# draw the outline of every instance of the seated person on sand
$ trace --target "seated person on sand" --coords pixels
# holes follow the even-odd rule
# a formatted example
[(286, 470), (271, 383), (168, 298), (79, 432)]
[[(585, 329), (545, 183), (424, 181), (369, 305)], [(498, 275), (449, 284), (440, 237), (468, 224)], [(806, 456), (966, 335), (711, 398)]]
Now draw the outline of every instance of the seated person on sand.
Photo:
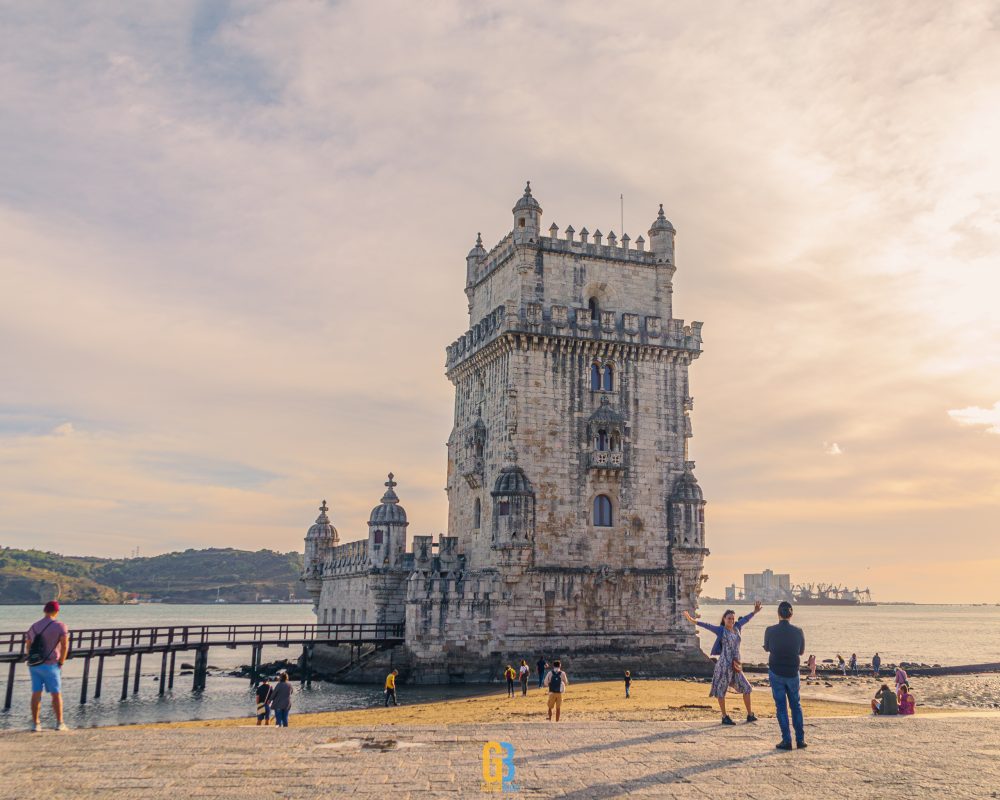
[(913, 694), (909, 692), (908, 685), (904, 683), (900, 685), (898, 695), (898, 706), (900, 715), (913, 715), (915, 712), (915, 698)]
[(871, 702), (872, 713), (878, 715), (897, 715), (899, 712), (898, 703), (896, 694), (889, 688), (887, 684), (883, 684)]

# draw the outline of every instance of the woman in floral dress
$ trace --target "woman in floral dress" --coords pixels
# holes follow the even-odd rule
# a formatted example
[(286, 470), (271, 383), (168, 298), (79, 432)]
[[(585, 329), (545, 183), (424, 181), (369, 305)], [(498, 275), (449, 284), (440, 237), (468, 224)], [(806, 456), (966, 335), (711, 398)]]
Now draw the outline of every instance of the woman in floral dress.
[(688, 612), (684, 612), (685, 617), (691, 622), (716, 634), (717, 638), (711, 654), (720, 656), (715, 666), (711, 688), (709, 696), (717, 699), (722, 716), (722, 725), (735, 725), (726, 710), (726, 697), (730, 690), (742, 695), (747, 713), (747, 722), (755, 722), (757, 718), (752, 710), (751, 696), (752, 688), (742, 671), (740, 650), (741, 636), (741, 628), (761, 609), (761, 603), (757, 601), (753, 612), (737, 620), (734, 610), (726, 610), (718, 627), (698, 620)]

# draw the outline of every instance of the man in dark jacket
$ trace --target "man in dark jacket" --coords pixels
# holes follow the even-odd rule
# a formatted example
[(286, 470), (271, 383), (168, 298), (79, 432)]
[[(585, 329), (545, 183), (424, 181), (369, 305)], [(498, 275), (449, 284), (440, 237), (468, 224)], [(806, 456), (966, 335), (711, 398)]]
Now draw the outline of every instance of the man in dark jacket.
[(789, 710), (790, 706), (797, 747), (805, 749), (803, 716), (799, 694), (799, 669), (800, 657), (804, 652), (805, 644), (803, 631), (790, 623), (793, 611), (791, 604), (785, 600), (778, 605), (779, 623), (765, 629), (763, 648), (769, 652), (769, 680), (776, 708), (776, 714), (783, 738), (776, 748), (783, 750), (792, 750), (791, 733), (789, 727)]

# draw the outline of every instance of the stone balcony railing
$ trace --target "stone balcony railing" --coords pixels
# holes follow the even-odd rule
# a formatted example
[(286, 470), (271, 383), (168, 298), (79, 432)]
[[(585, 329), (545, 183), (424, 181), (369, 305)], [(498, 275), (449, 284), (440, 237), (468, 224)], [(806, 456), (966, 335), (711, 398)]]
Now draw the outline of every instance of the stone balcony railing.
[(624, 465), (623, 453), (620, 451), (594, 451), (590, 453), (589, 466), (593, 468), (610, 469), (621, 469)]

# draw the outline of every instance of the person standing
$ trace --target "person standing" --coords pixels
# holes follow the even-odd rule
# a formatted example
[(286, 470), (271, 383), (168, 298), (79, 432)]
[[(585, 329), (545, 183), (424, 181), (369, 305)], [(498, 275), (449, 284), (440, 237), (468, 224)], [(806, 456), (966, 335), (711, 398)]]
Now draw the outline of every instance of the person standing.
[(625, 685), (625, 698), (629, 699), (630, 695), (630, 691), (631, 679), (630, 671), (626, 670), (624, 679)]
[(561, 660), (553, 660), (552, 668), (547, 674), (544, 681), (544, 686), (548, 688), (547, 706), (548, 710), (548, 720), (552, 722), (552, 712), (555, 708), (555, 722), (560, 721), (562, 699), (568, 685), (568, 679), (566, 674), (561, 668)]
[(398, 705), (396, 694), (396, 688), (395, 681), (398, 674), (398, 670), (394, 669), (387, 675), (385, 682), (384, 695), (385, 693), (385, 707), (389, 706), (390, 697), (394, 706)]
[(852, 653), (852, 655), (850, 658), (849, 666), (853, 677), (858, 677), (857, 661), (857, 657), (856, 653)]
[(272, 690), (270, 703), (274, 713), (276, 727), (288, 727), (289, 714), (291, 705), (291, 698), (294, 691), (292, 686), (288, 679), (288, 672), (282, 672), (279, 676), (279, 680)]
[(256, 706), (257, 726), (263, 725), (268, 726), (270, 723), (271, 711), (271, 702), (272, 688), (267, 679), (265, 677), (255, 690)]
[(845, 659), (838, 653), (837, 657), (838, 663), (838, 667), (842, 674), (842, 677), (846, 677), (846, 672), (847, 668)]
[(69, 638), (67, 625), (57, 620), (60, 608), (58, 601), (52, 600), (45, 604), (43, 611), (44, 616), (30, 627), (25, 634), (32, 691), (30, 704), (33, 723), (32, 728), (34, 732), (41, 732), (40, 711), (43, 690), (50, 694), (53, 711), (56, 719), (55, 728), (61, 731), (69, 730), (63, 719), (63, 704), (61, 694), (61, 670), (69, 652)]
[(808, 677), (813, 679), (817, 677), (816, 670), (816, 658), (814, 654), (810, 654), (807, 661), (807, 668), (809, 669), (809, 673)]
[(726, 710), (727, 693), (732, 689), (742, 695), (747, 714), (747, 723), (758, 721), (752, 710), (751, 692), (752, 688), (749, 682), (743, 674), (740, 651), (741, 637), (741, 629), (760, 609), (762, 604), (758, 601), (753, 612), (737, 620), (734, 611), (728, 609), (723, 615), (720, 626), (715, 626), (699, 621), (688, 612), (684, 611), (684, 616), (691, 622), (716, 634), (717, 640), (711, 652), (719, 655), (715, 667), (709, 696), (716, 698), (721, 712), (723, 725), (736, 725)]
[(792, 750), (792, 742), (788, 716), (790, 707), (797, 748), (807, 747), (804, 737), (804, 722), (799, 693), (800, 684), (799, 669), (800, 657), (804, 653), (805, 643), (803, 630), (790, 622), (793, 612), (792, 604), (783, 600), (778, 607), (779, 622), (765, 629), (763, 648), (769, 653), (769, 679), (782, 738), (776, 748), (783, 750)]
[(517, 674), (511, 665), (508, 664), (504, 672), (504, 676), (507, 684), (507, 694), (509, 698), (514, 698), (514, 684)]
[(881, 663), (881, 659), (877, 651), (872, 658), (872, 666), (873, 674), (876, 678), (880, 677)]
[(527, 664), (526, 660), (522, 659), (519, 668), (519, 679), (521, 684), (522, 696), (527, 696), (528, 684), (530, 673), (530, 668)]
[(909, 678), (907, 672), (901, 667), (897, 665), (895, 671), (895, 688), (898, 695), (900, 687), (909, 683)]
[(546, 672), (546, 667), (547, 665), (544, 657), (539, 657), (536, 665), (538, 676), (538, 688), (542, 689)]

